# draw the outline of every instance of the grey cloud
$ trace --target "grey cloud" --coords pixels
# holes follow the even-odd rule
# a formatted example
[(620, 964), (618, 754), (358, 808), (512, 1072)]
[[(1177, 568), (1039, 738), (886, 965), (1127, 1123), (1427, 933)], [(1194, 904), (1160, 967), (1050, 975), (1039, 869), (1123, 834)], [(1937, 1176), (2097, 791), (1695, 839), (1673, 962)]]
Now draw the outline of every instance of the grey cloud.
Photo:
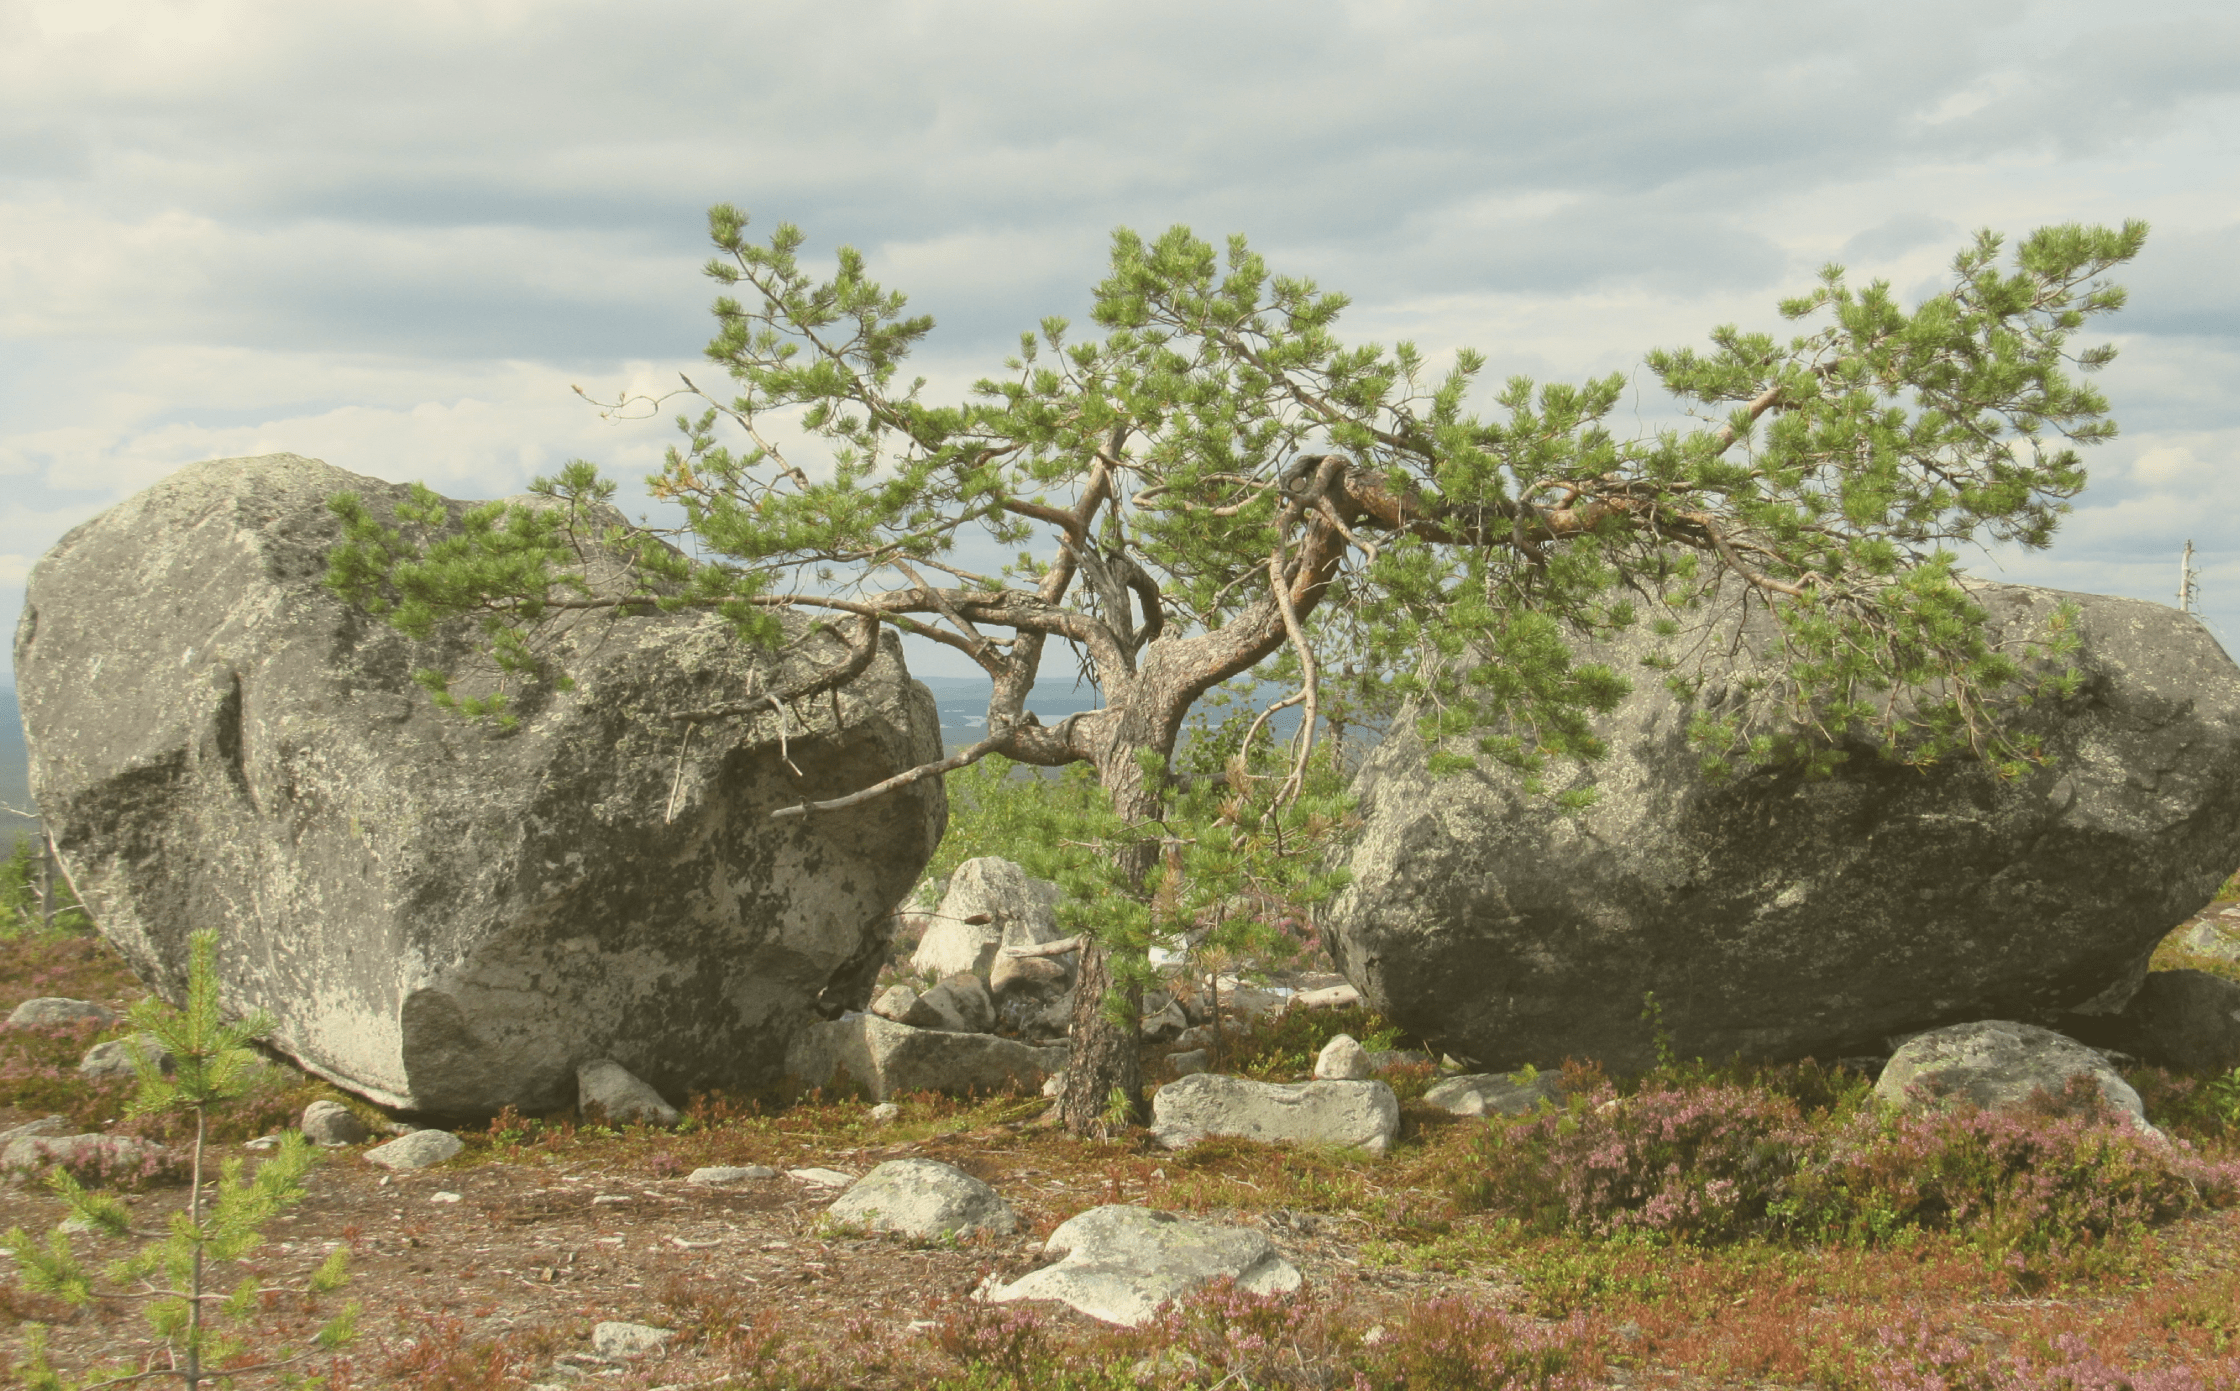
[(1964, 241), (1963, 229), (1950, 220), (1919, 213), (1903, 213), (1851, 237), (1842, 248), (1841, 256), (1844, 261), (1874, 262), (1891, 259), (1927, 244), (1943, 242), (1958, 248)]

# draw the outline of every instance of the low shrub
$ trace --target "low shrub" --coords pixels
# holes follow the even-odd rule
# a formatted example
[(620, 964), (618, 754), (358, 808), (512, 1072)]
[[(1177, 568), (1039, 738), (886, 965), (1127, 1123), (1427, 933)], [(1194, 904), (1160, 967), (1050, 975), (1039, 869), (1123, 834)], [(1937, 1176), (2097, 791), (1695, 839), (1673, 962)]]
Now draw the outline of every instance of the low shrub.
[(2106, 1239), (2240, 1196), (2240, 1163), (2207, 1161), (2185, 1145), (2144, 1136), (2106, 1108), (2088, 1081), (2038, 1114), (1973, 1112), (1909, 1115), (1881, 1109), (1856, 1090), (1810, 1112), (1781, 1091), (1726, 1082), (1652, 1085), (1629, 1096), (1602, 1080), (1571, 1095), (1564, 1109), (1489, 1125), (1448, 1187), (1462, 1208), (1500, 1212), (1538, 1230), (1712, 1244), (1755, 1238), (1808, 1242), (1887, 1243), (1911, 1231), (1959, 1232), (1989, 1252), (2032, 1254)]

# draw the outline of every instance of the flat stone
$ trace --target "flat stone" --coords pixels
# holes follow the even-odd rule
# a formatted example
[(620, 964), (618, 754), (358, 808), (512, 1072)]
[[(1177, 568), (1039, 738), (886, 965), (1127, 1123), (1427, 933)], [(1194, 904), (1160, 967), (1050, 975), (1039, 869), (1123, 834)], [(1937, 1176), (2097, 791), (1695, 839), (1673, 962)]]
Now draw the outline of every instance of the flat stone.
[(600, 1059), (583, 1065), (578, 1069), (579, 1107), (586, 1117), (602, 1118), (611, 1124), (644, 1124), (663, 1127), (676, 1125), (681, 1115), (649, 1085), (612, 1059)]
[(687, 1176), (687, 1183), (706, 1186), (720, 1185), (751, 1180), (765, 1180), (777, 1178), (780, 1173), (773, 1168), (761, 1165), (743, 1166), (704, 1166), (696, 1169)]
[(153, 1060), (163, 1074), (171, 1074), (175, 1069), (175, 1061), (157, 1038), (147, 1034), (140, 1034), (129, 1040), (111, 1040), (94, 1045), (82, 1058), (78, 1069), (82, 1075), (90, 1079), (130, 1079), (139, 1075), (132, 1058), (133, 1045), (137, 1044), (142, 1055)]
[(1153, 1097), (1152, 1134), (1166, 1148), (1181, 1148), (1213, 1136), (1231, 1136), (1265, 1142), (1359, 1148), (1375, 1155), (1384, 1155), (1397, 1137), (1400, 1117), (1397, 1099), (1388, 1084), (1374, 1080), (1320, 1081), (1280, 1084), (1202, 1072), (1162, 1086)]
[(369, 1131), (361, 1118), (344, 1104), (330, 1099), (324, 1099), (308, 1104), (298, 1125), (306, 1139), (315, 1144), (332, 1147), (358, 1144), (369, 1138)]
[(884, 1162), (850, 1186), (826, 1212), (835, 1221), (862, 1225), (875, 1232), (890, 1233), (920, 1240), (937, 1240), (979, 1230), (1007, 1236), (1017, 1229), (1017, 1217), (1010, 1205), (987, 1184), (952, 1166), (928, 1159), (901, 1159)]
[(2036, 1095), (2061, 1098), (2073, 1077), (2088, 1076), (2109, 1106), (2143, 1133), (2161, 1134), (2147, 1122), (2140, 1097), (2097, 1052), (2071, 1038), (2042, 1027), (2010, 1021), (1984, 1020), (1927, 1031), (1903, 1041), (1885, 1066), (1874, 1088), (1876, 1096), (1906, 1111), (1933, 1111), (1968, 1105), (1985, 1110), (2012, 1111), (2030, 1103)]
[(1560, 1104), (1563, 1096), (1559, 1074), (1541, 1072), (1525, 1082), (1516, 1074), (1466, 1074), (1447, 1078), (1433, 1085), (1424, 1095), (1424, 1102), (1459, 1116), (1476, 1117), (1492, 1114), (1521, 1115), (1538, 1109), (1542, 1103)]
[(438, 1164), (452, 1158), (464, 1149), (463, 1142), (451, 1132), (433, 1129), (423, 1129), (365, 1151), (362, 1156), (368, 1162), (396, 1171), (414, 1170)]
[(676, 1336), (675, 1331), (634, 1323), (615, 1321), (604, 1321), (596, 1324), (593, 1331), (593, 1348), (600, 1357), (618, 1360), (635, 1360), (659, 1351)]
[(1312, 990), (1300, 991), (1289, 997), (1286, 1009), (1331, 1009), (1356, 1007), (1361, 1003), (1362, 997), (1359, 989), (1349, 983)]
[(1320, 1050), (1313, 1071), (1314, 1078), (1321, 1080), (1366, 1080), (1374, 1074), (1375, 1069), (1368, 1050), (1349, 1034), (1341, 1033), (1333, 1038)]
[(846, 1187), (856, 1182), (856, 1177), (830, 1168), (816, 1167), (806, 1167), (786, 1171), (786, 1177), (812, 1186), (825, 1187)]
[(954, 1095), (993, 1095), (1011, 1091), (1032, 1095), (1048, 1074), (1064, 1067), (1065, 1047), (1040, 1047), (991, 1035), (914, 1028), (864, 1013), (810, 1026), (797, 1035), (788, 1054), (788, 1070), (800, 1086), (819, 1087), (851, 1084), (863, 1087), (875, 1103), (912, 1092), (931, 1091)]
[(40, 997), (25, 1001), (14, 1009), (6, 1022), (9, 1028), (45, 1028), (78, 1024), (90, 1021), (104, 1027), (114, 1023), (118, 1016), (114, 1011), (97, 1002), (60, 997)]
[(1194, 1222), (1169, 1213), (1128, 1205), (1107, 1205), (1080, 1213), (1059, 1226), (1045, 1244), (1045, 1255), (1062, 1259), (985, 1294), (990, 1303), (1055, 1299), (1104, 1322), (1133, 1327), (1147, 1322), (1161, 1304), (1176, 1300), (1218, 1279), (1233, 1279), (1240, 1290), (1256, 1294), (1277, 1294), (1299, 1289), (1303, 1278), (1259, 1231)]
[(9, 1141), (0, 1154), (0, 1169), (9, 1172), (31, 1172), (55, 1163), (66, 1167), (84, 1177), (98, 1170), (112, 1175), (151, 1170), (162, 1162), (167, 1153), (163, 1146), (129, 1135), (86, 1133), (73, 1135), (25, 1135)]
[(17, 1139), (30, 1136), (55, 1136), (65, 1134), (70, 1130), (71, 1124), (67, 1117), (60, 1114), (50, 1114), (39, 1119), (0, 1132), (0, 1151), (4, 1151), (6, 1145)]

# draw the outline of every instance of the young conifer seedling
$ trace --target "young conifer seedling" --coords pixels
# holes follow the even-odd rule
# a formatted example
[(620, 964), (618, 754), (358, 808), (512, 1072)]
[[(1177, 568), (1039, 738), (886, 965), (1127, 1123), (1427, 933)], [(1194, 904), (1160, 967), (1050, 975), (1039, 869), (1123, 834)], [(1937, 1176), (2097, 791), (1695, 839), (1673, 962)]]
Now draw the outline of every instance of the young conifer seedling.
[[(263, 1012), (228, 1024), (221, 1017), (214, 960), (216, 933), (202, 932), (192, 936), (189, 987), (184, 1010), (151, 997), (132, 1009), (131, 1021), (172, 1055), (169, 1076), (137, 1041), (130, 1045), (141, 1088), (130, 1108), (136, 1113), (191, 1113), (195, 1124), (188, 1203), (162, 1231), (135, 1228), (128, 1207), (113, 1195), (92, 1192), (61, 1167), (53, 1171), (48, 1184), (68, 1204), (70, 1218), (40, 1243), (19, 1226), (0, 1240), (19, 1265), (23, 1287), (81, 1307), (100, 1299), (142, 1302), (159, 1346), (139, 1365), (115, 1363), (89, 1370), (77, 1381), (60, 1374), (48, 1361), (44, 1328), (29, 1328), (30, 1358), (16, 1370), (23, 1384), (38, 1391), (62, 1391), (174, 1379), (189, 1389), (269, 1373), (292, 1385), (319, 1385), (308, 1364), (351, 1340), (358, 1306), (353, 1303), (318, 1331), (314, 1348), (242, 1362), (247, 1340), (212, 1317), (237, 1322), (256, 1308), (263, 1285), (247, 1275), (225, 1294), (210, 1292), (213, 1265), (239, 1260), (260, 1244), (264, 1225), (304, 1196), (303, 1179), (318, 1157), (298, 1130), (285, 1133), (279, 1149), (248, 1175), (239, 1158), (225, 1159), (211, 1195), (203, 1190), (210, 1110), (240, 1095), (256, 1059), (246, 1045), (268, 1034), (274, 1024)], [(68, 1232), (71, 1221), (111, 1237), (142, 1237), (142, 1247), (96, 1274), (78, 1259)], [(346, 1283), (346, 1248), (338, 1247), (296, 1292), (322, 1294)]]

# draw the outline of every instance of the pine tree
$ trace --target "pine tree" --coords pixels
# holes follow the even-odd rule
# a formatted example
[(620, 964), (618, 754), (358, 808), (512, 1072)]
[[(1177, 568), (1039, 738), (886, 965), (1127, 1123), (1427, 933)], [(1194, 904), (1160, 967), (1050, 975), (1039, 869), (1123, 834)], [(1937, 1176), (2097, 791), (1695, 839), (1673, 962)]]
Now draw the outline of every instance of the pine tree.
[[(2112, 359), (2112, 347), (2072, 348), (2075, 331), (2124, 301), (2104, 276), (2142, 246), (2146, 228), (2046, 227), (2012, 248), (1985, 231), (1954, 260), (1952, 288), (1907, 310), (1882, 281), (1855, 289), (1837, 266), (1780, 311), (1800, 329), (1786, 339), (1722, 326), (1706, 348), (1650, 353), (1646, 367), (1697, 424), (1621, 440), (1608, 425), (1627, 378), (1501, 388), (1491, 419), (1470, 410), (1483, 356), (1464, 349), (1439, 372), (1413, 344), (1345, 346), (1334, 331), (1346, 298), (1271, 272), (1239, 237), (1221, 251), (1179, 227), (1154, 240), (1118, 231), (1087, 338), (1053, 317), (962, 402), (933, 404), (900, 370), (930, 329), (845, 246), (829, 278), (803, 267), (799, 228), (750, 241), (744, 212), (711, 209), (718, 331), (705, 352), (736, 384), (726, 400), (696, 386), (615, 407), (695, 401), (650, 492), (682, 509), (692, 560), (651, 531), (600, 522), (615, 486), (582, 460), (535, 486), (559, 507), (483, 507), (449, 531), (431, 493), (399, 532), (338, 497), (348, 536), (332, 557), (332, 586), (413, 634), (470, 615), (505, 681), (566, 680), (539, 641), (559, 613), (716, 610), (751, 639), (774, 641), (778, 609), (827, 615), (851, 657), (816, 680), (818, 690), (864, 669), (883, 624), (964, 652), (993, 680), (986, 738), (946, 758), (780, 817), (822, 815), (986, 757), (1094, 770), (1106, 821), (1080, 836), (1110, 866), (1112, 929), (1085, 949), (1063, 1117), (1075, 1131), (1100, 1125), (1113, 1092), (1141, 1096), (1133, 1025), (1153, 904), (1180, 873), (1178, 847), (1299, 805), (1327, 693), (1374, 705), (1406, 700), (1445, 766), (1496, 760), (1534, 780), (1551, 761), (1599, 757), (1592, 719), (1625, 694), (1625, 674), (1571, 658), (1570, 639), (1645, 623), (1672, 637), (1705, 602), (1737, 593), (1775, 618), (1791, 663), (1780, 691), (1694, 728), (1712, 776), (1775, 757), (1831, 768), (1841, 739), (1867, 737), (1908, 760), (1980, 755), (2011, 771), (2039, 751), (2002, 729), (2002, 701), (2063, 680), (1988, 642), (1951, 548), (1984, 537), (2042, 548), (2086, 478), (2075, 448), (2113, 435), (2104, 398), (2080, 377)], [(1301, 732), (1271, 769), (1257, 748), (1194, 782), (1173, 777), (1178, 731), (1207, 691), (1248, 675), (1288, 687)], [(1023, 706), (1053, 641), (1080, 651), (1104, 705), (1044, 727)], [(423, 674), (432, 693), (471, 715), (505, 721), (504, 691), (455, 700), (444, 673)], [(975, 570), (957, 562), (968, 529), (1019, 550), (1009, 564)], [(591, 540), (626, 558), (621, 583), (590, 584), (579, 560)], [(1178, 835), (1178, 792), (1212, 782), (1230, 792)], [(818, 452), (800, 456), (772, 428), (781, 419)], [(1691, 689), (1684, 655), (1665, 678)]]

